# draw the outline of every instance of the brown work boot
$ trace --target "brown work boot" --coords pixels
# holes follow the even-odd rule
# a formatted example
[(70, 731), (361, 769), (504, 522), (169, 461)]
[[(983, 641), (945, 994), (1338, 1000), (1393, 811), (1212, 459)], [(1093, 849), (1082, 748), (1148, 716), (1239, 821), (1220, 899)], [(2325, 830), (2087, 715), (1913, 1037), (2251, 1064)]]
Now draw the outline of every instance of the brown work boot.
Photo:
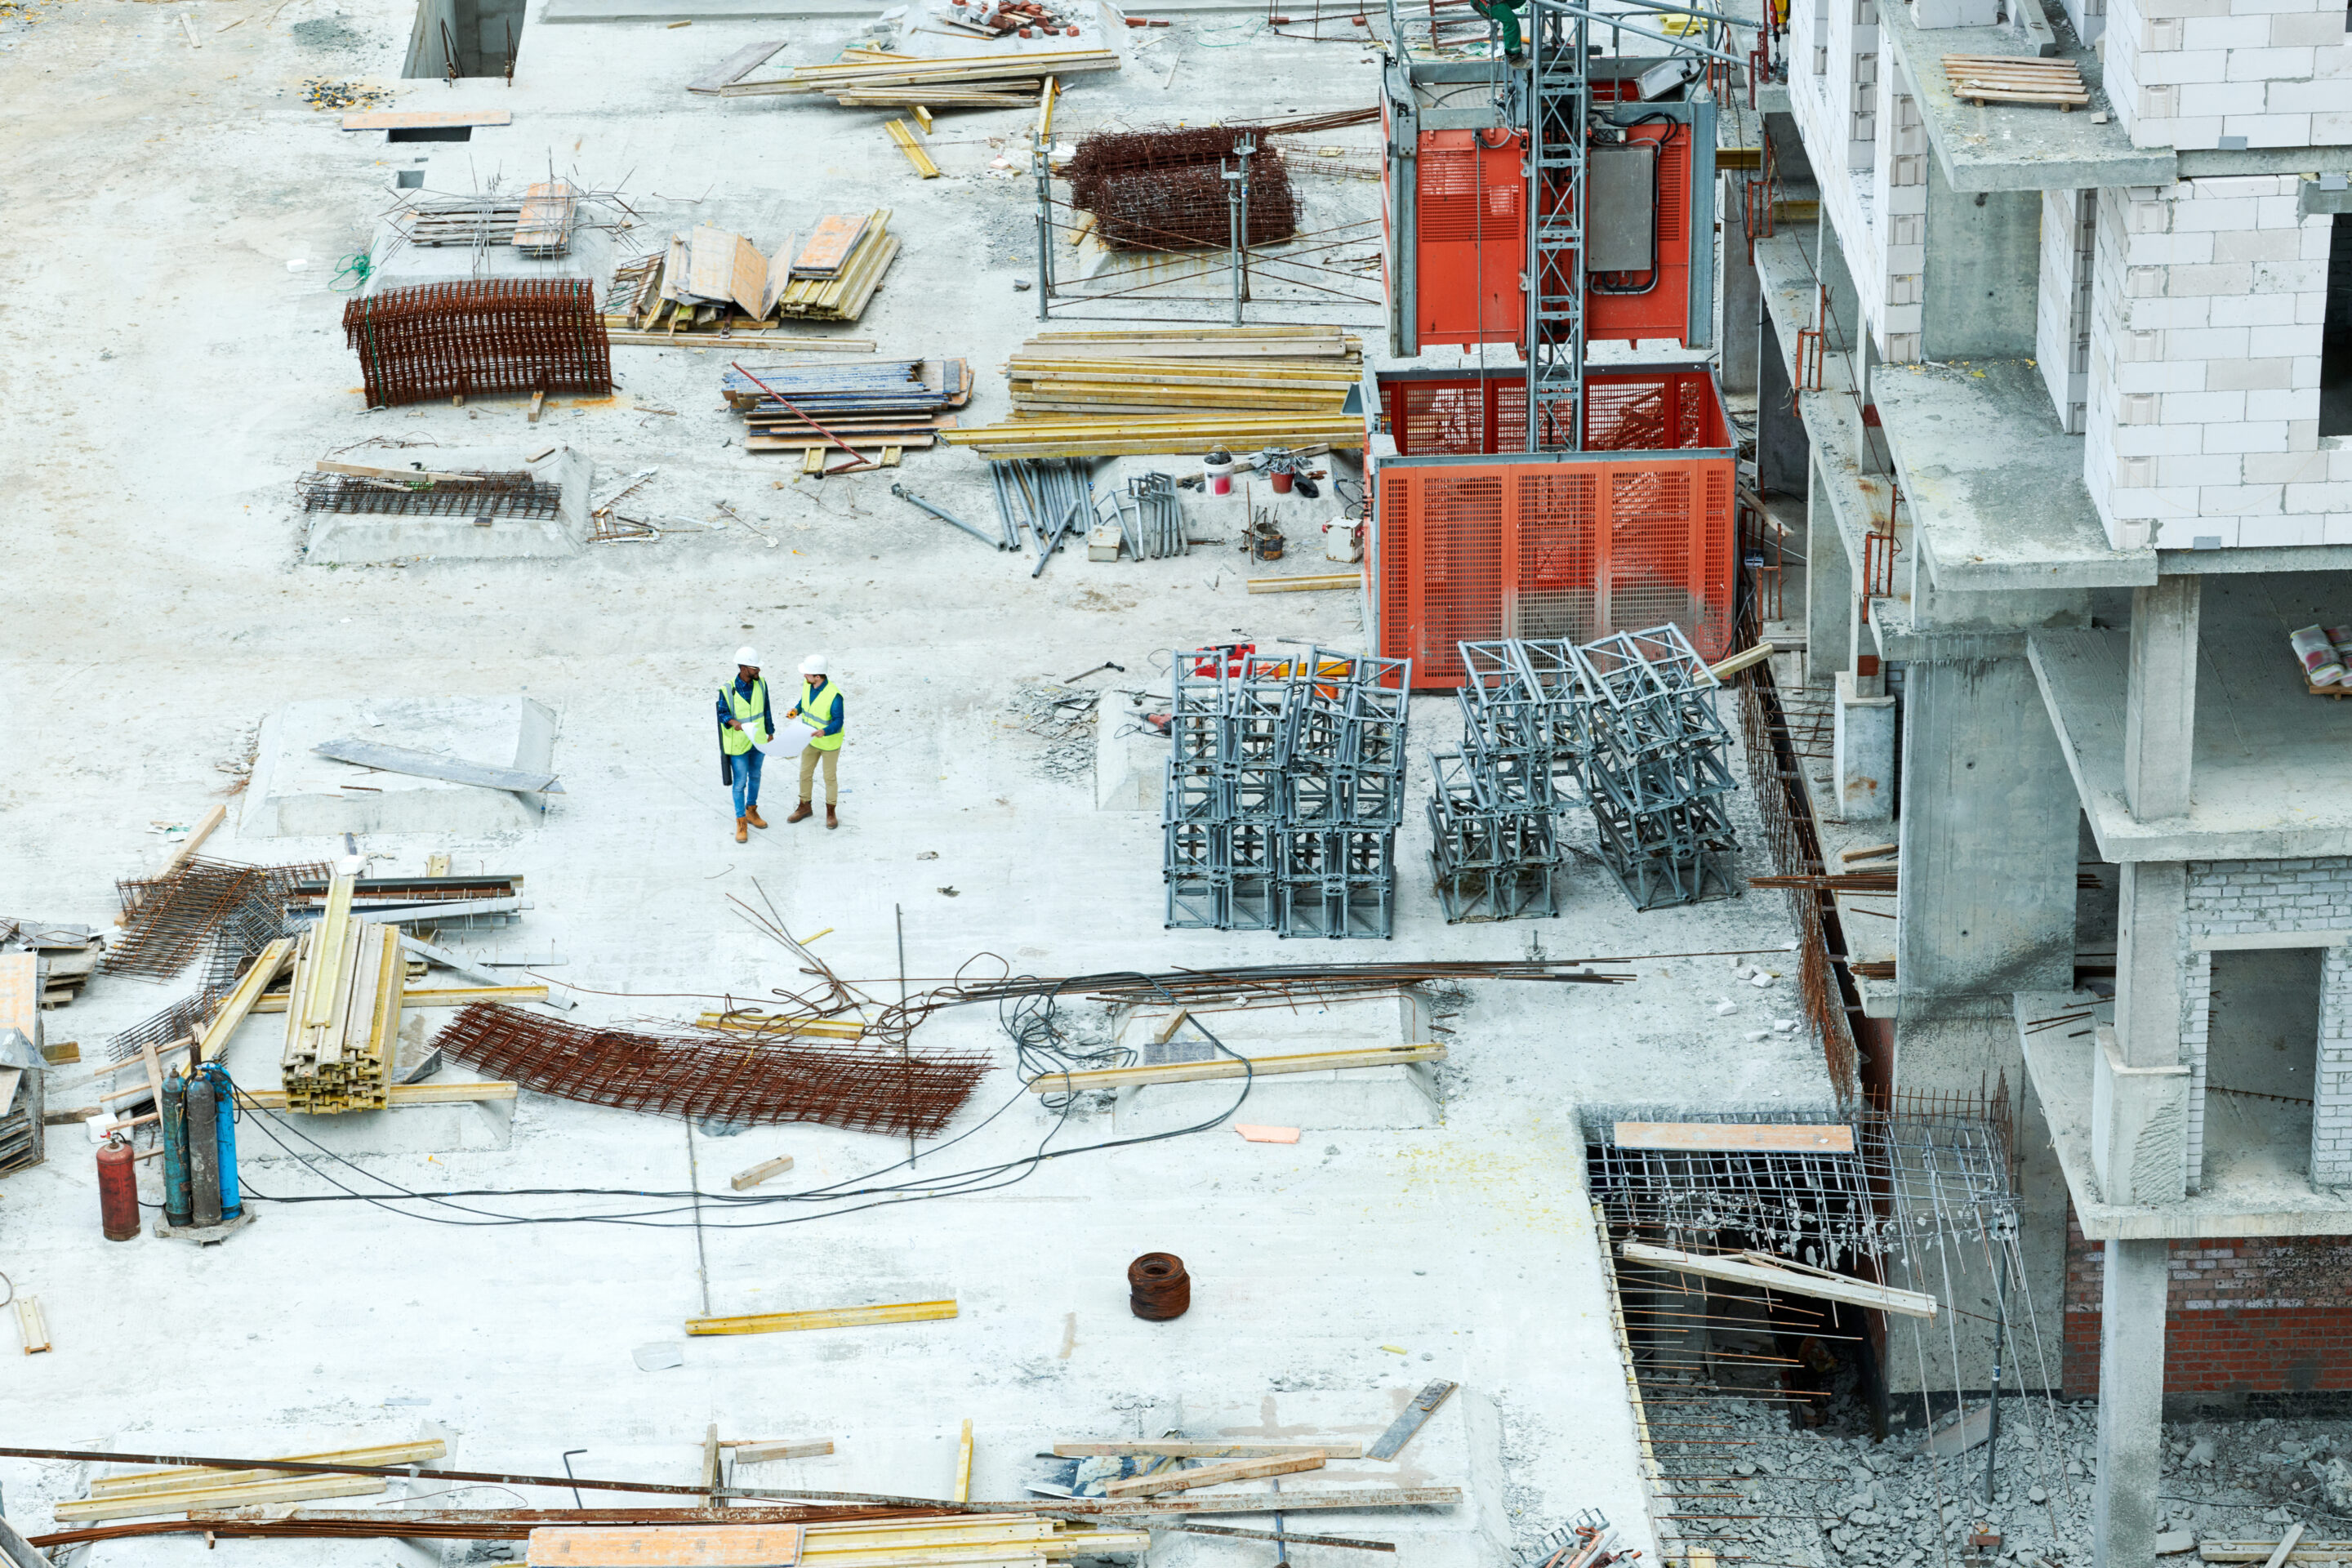
[(736, 818), (735, 839), (739, 844), (748, 842), (747, 818), (740, 816)]
[(755, 804), (747, 807), (746, 819), (751, 827), (763, 829), (770, 825), (760, 816)]
[(834, 804), (828, 803), (825, 809), (825, 825), (827, 828), (836, 828), (840, 826)]
[(787, 824), (794, 824), (805, 819), (814, 814), (811, 801), (804, 799), (799, 802), (794, 810), (786, 817)]

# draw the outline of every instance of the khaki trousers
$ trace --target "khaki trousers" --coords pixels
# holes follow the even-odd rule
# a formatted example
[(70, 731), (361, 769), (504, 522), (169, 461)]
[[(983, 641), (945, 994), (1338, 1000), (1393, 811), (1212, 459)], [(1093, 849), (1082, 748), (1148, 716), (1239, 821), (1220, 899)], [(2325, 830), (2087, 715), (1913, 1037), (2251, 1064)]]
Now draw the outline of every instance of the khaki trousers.
[(812, 801), (812, 786), (814, 774), (822, 760), (827, 806), (837, 805), (837, 781), (839, 748), (822, 750), (813, 745), (804, 746), (800, 759), (799, 800)]

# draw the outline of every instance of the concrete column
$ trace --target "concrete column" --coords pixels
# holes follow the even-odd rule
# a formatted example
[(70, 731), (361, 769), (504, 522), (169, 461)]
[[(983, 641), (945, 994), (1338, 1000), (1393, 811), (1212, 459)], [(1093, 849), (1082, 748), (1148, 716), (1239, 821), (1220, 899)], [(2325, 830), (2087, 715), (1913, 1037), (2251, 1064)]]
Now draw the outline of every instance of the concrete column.
[(1963, 192), (1949, 187), (1935, 158), (1927, 155), (1921, 353), (1927, 360), (2033, 357), (2036, 351), (2042, 204), (2040, 191)]
[(1853, 669), (1837, 671), (1832, 743), (1834, 798), (1832, 814), (1836, 821), (1852, 822), (1885, 820), (1892, 816), (1895, 777), (1895, 701), (1885, 692), (1885, 676), (1860, 677)]
[(1811, 681), (1851, 668), (1853, 573), (1816, 458), (1810, 459), (1812, 470), (1808, 494), (1806, 543), (1806, 675)]
[(2191, 574), (2160, 578), (2157, 584), (2133, 589), (2124, 746), (2125, 795), (2136, 818), (2143, 821), (2184, 816), (2189, 809), (2201, 578)]
[(1766, 495), (1810, 495), (1810, 436), (1794, 408), (1781, 343), (1776, 326), (1768, 313), (1760, 318), (1757, 411), (1758, 420), (1757, 463), (1758, 489)]
[(1759, 278), (1746, 239), (1742, 189), (1746, 176), (1736, 173), (1721, 176), (1718, 206), (1722, 226), (1722, 318), (1719, 336), (1719, 378), (1725, 393), (1748, 394), (1759, 391), (1759, 343), (1763, 310)]
[(2153, 1560), (2158, 1503), (2168, 1243), (2161, 1239), (2105, 1242), (2096, 1473), (2095, 1484), (2093, 1568), (2146, 1568)]
[(2120, 870), (2115, 1031), (2124, 1061), (2134, 1068), (2168, 1068), (2180, 1062), (2183, 989), (2181, 930), (2186, 910), (2186, 867), (2179, 862), (2125, 862)]
[(2078, 802), (2071, 776), (2024, 658), (1909, 661), (1905, 684), (1896, 976), (1901, 1017), (1934, 1012), (1937, 999), (2003, 997), (2019, 990), (2065, 990), (2072, 984)]

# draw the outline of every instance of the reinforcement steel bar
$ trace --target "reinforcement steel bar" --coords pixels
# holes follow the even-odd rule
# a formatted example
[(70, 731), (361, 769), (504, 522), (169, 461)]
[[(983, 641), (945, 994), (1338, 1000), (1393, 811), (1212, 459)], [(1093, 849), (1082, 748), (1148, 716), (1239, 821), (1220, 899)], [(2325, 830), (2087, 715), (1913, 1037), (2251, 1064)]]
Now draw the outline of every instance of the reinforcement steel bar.
[(360, 355), (369, 406), (382, 406), (474, 395), (610, 391), (612, 382), (606, 330), (590, 282), (583, 279), (479, 279), (394, 289), (347, 301), (342, 318), (348, 343)]

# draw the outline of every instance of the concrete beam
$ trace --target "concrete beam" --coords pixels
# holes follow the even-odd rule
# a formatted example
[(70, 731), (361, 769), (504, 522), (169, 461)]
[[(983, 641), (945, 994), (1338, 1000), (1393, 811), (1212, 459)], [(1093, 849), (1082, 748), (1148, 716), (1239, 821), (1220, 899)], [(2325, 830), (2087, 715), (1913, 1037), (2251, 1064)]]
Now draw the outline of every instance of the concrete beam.
[(1806, 670), (1808, 680), (1828, 674), (1842, 674), (1851, 668), (1853, 571), (1831, 499), (1831, 489), (1816, 454), (1811, 459), (1807, 504), (1806, 560)]
[(2186, 910), (2187, 880), (2185, 865), (2178, 862), (2132, 862), (2120, 867), (2115, 1027), (2126, 1062), (2135, 1067), (2165, 1067), (2179, 1063), (2183, 992), (2180, 958), (2180, 931)]
[(1930, 159), (1927, 173), (1925, 269), (1922, 293), (1921, 353), (1929, 361), (2032, 358), (2036, 352), (2042, 196), (2039, 190), (1957, 191), (1940, 166)]
[(2185, 816), (2189, 809), (2199, 643), (2200, 583), (2196, 576), (2173, 576), (2134, 590), (2124, 731), (2124, 787), (2126, 799), (2135, 817), (2142, 821)]
[(2159, 1472), (2168, 1249), (2166, 1242), (2111, 1240), (2105, 1245), (2096, 1463), (2094, 1500), (2093, 1568), (2144, 1568), (2154, 1560)]
[(1763, 318), (1759, 278), (1745, 236), (1741, 199), (1742, 174), (1735, 173), (1721, 175), (1718, 207), (1722, 226), (1721, 325), (1718, 337), (1720, 385), (1726, 393), (1753, 393), (1759, 391), (1760, 327)]

